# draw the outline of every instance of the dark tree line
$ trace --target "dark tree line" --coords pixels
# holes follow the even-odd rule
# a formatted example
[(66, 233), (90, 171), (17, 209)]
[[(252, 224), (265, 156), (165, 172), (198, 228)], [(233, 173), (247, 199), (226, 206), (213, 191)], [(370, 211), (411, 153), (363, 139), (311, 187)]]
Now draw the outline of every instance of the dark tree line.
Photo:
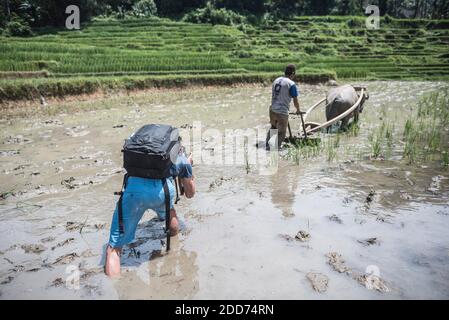
[(18, 0), (1, 0), (3, 5), (0, 9), (0, 18), (2, 23), (0, 25), (4, 25), (6, 21), (15, 20), (21, 20), (26, 22), (32, 26), (45, 26), (47, 25), (58, 26), (63, 24), (67, 16), (65, 12), (67, 6), (72, 5), (77, 5), (80, 9), (81, 16), (85, 19), (90, 19), (95, 12), (99, 1), (83, 0), (28, 0), (24, 1)]
[(205, 7), (209, 1), (217, 9), (224, 8), (245, 16), (279, 18), (296, 15), (363, 15), (367, 3), (379, 5), (381, 15), (389, 15), (393, 17), (422, 18), (445, 19), (449, 18), (449, 0), (443, 0), (325, 0), (320, 1), (312, 0), (249, 0), (245, 1), (239, 0), (24, 0), (0, 0), (2, 4), (0, 8), (0, 28), (4, 27), (8, 22), (17, 21), (32, 26), (63, 26), (66, 18), (65, 8), (69, 5), (76, 5), (80, 8), (82, 21), (89, 20), (92, 16), (103, 15), (111, 15), (124, 16), (136, 10), (140, 10), (145, 14), (157, 15), (167, 17), (180, 18), (189, 11)]
[(246, 1), (236, 0), (154, 0), (160, 13), (165, 16), (176, 16), (197, 8), (205, 6), (207, 2), (211, 2), (218, 8), (225, 8), (246, 15), (262, 15), (268, 13), (277, 13), (281, 16), (296, 15), (328, 15), (332, 14), (337, 15), (363, 15), (365, 7), (369, 4), (379, 5), (381, 15), (388, 15), (399, 18), (422, 18), (445, 19), (449, 18), (449, 1), (445, 0), (355, 0), (248, 0)]

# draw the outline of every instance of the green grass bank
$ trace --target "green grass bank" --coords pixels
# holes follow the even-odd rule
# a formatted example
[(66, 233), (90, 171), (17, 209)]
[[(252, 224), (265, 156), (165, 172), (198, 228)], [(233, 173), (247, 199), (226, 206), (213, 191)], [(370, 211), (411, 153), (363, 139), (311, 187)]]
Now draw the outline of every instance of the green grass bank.
[(159, 87), (169, 88), (196, 85), (224, 85), (253, 82), (268, 82), (281, 73), (287, 63), (294, 63), (299, 67), (298, 82), (324, 82), (330, 79), (433, 80), (449, 80), (449, 20), (411, 20), (382, 18), (379, 30), (367, 30), (364, 17), (300, 17), (285, 21), (265, 21), (257, 26), (248, 25), (230, 26), (184, 23), (165, 19), (97, 20), (84, 25), (81, 30), (74, 31), (47, 29), (35, 30), (35, 36), (25, 38), (1, 37), (0, 48), (0, 102), (11, 100), (32, 99), (42, 96), (51, 97), (92, 93), (102, 90), (134, 90)]

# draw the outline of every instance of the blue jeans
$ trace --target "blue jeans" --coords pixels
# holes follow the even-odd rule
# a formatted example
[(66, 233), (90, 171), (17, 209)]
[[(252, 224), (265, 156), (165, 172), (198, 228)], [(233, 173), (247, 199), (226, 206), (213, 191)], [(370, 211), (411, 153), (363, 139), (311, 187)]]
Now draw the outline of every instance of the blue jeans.
[[(129, 177), (125, 191), (122, 197), (124, 234), (120, 234), (119, 228), (118, 209), (118, 202), (116, 206), (112, 221), (110, 234), (109, 245), (114, 248), (121, 247), (134, 241), (137, 226), (143, 215), (149, 209), (155, 211), (160, 219), (164, 220), (166, 215), (165, 204), (165, 195), (161, 179), (152, 179), (133, 177)], [(175, 190), (174, 182), (171, 178), (167, 178), (167, 183), (169, 188), (170, 198), (170, 208), (173, 210)]]

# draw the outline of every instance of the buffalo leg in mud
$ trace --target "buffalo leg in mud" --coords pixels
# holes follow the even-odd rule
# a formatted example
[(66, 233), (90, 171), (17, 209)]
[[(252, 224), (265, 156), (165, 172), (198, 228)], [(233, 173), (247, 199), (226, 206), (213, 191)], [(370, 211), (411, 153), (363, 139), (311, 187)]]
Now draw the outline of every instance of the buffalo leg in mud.
[(348, 129), (348, 125), (350, 117), (351, 116), (346, 116), (348, 117), (343, 118), (340, 128), (340, 130), (345, 131)]
[(359, 108), (357, 108), (357, 109), (354, 113), (354, 124), (358, 123), (359, 119)]

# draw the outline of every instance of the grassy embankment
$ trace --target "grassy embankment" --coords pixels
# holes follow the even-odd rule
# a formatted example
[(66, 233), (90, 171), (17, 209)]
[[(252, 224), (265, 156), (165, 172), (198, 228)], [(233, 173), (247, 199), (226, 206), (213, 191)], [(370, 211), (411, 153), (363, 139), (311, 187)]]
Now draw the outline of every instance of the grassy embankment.
[(269, 22), (257, 27), (248, 26), (240, 30), (235, 27), (190, 24), (162, 19), (113, 21), (98, 21), (87, 24), (79, 31), (55, 30), (38, 30), (36, 36), (29, 38), (1, 38), (0, 49), (0, 101), (27, 99), (91, 93), (101, 90), (128, 90), (158, 87), (178, 87), (192, 84), (225, 85), (236, 83), (269, 81), (281, 73), (286, 63), (296, 63), (299, 68), (298, 80), (304, 82), (321, 82), (332, 78), (449, 80), (449, 56), (447, 49), (449, 42), (449, 21), (409, 20), (382, 20), (380, 30), (366, 30), (364, 17), (301, 17), (287, 21)]

